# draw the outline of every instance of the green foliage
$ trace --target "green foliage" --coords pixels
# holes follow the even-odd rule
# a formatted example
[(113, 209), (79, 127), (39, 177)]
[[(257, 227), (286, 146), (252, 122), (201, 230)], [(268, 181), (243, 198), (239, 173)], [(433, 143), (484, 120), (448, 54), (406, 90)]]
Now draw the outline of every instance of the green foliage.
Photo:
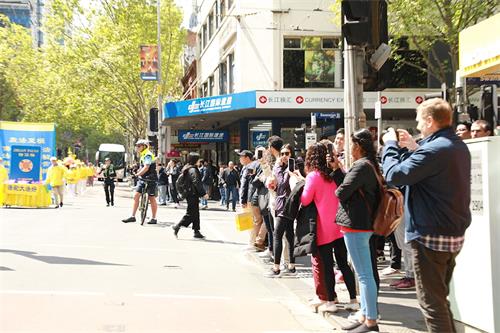
[(0, 26), (0, 118), (21, 121), (47, 121), (57, 123), (58, 146), (65, 147), (79, 140), (92, 151), (102, 142), (120, 142), (125, 144), (130, 141), (145, 137), (148, 109), (157, 105), (158, 89), (166, 96), (178, 96), (181, 92), (179, 81), (181, 74), (180, 56), (184, 42), (184, 32), (181, 28), (182, 14), (171, 0), (161, 0), (162, 86), (158, 88), (156, 82), (145, 82), (140, 79), (139, 45), (157, 44), (156, 25), (156, 2), (146, 3), (142, 0), (101, 0), (85, 1), (85, 9), (78, 0), (50, 0), (45, 3), (46, 15), (43, 23), (45, 44), (39, 49), (33, 48), (29, 31), (17, 25), (6, 22)]

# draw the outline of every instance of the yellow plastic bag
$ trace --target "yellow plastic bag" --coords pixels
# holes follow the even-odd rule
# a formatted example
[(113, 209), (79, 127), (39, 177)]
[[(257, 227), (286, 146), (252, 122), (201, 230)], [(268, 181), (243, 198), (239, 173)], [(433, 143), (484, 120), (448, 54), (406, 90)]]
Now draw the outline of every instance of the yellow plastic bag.
[(238, 213), (235, 217), (236, 227), (238, 231), (242, 231), (247, 230), (253, 228), (253, 216), (251, 212), (245, 211), (246, 212)]

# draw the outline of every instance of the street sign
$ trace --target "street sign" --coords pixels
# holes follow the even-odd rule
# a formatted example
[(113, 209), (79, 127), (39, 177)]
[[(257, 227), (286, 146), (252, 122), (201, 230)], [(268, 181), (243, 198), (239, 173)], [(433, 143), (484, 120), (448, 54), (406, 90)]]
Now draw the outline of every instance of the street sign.
[(306, 149), (310, 146), (316, 143), (317, 141), (317, 134), (313, 132), (314, 133), (306, 133)]

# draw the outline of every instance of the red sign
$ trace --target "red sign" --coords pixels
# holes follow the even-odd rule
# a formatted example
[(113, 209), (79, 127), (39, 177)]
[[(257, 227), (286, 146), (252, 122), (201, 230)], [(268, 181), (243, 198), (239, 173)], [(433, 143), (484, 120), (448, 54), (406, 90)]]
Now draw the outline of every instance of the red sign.
[(259, 101), (261, 104), (265, 104), (267, 101), (267, 97), (265, 96), (261, 96), (259, 97)]
[(419, 96), (418, 95), (415, 99), (415, 101), (417, 104), (421, 104), (423, 101), (423, 97)]
[(298, 104), (302, 104), (304, 102), (304, 98), (302, 96), (298, 96), (296, 97), (296, 101)]
[(383, 96), (381, 96), (380, 100), (382, 104), (386, 104), (388, 100), (387, 97)]

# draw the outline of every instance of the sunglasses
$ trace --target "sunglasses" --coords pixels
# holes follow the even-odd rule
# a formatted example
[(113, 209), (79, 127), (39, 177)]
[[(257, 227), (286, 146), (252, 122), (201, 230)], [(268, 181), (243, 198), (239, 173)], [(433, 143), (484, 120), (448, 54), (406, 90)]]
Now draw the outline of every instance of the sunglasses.
[(289, 156), (290, 154), (290, 152), (281, 152), (281, 156)]

